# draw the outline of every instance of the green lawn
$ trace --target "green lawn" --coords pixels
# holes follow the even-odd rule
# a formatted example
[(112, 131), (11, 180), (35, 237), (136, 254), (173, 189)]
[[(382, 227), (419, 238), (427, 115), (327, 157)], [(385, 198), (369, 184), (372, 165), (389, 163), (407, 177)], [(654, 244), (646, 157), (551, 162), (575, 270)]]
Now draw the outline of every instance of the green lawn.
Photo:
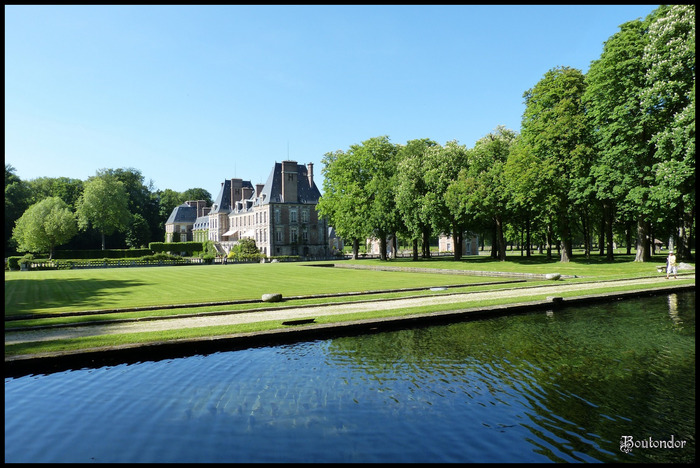
[(283, 297), (353, 292), (475, 283), (490, 280), (484, 277), (427, 274), (423, 273), (364, 271), (335, 268), (313, 267), (303, 263), (249, 264), (209, 265), (91, 269), (32, 271), (14, 271), (5, 273), (5, 315), (46, 314), (75, 311), (245, 300), (259, 300), (264, 293), (282, 293)]
[[(41, 318), (6, 322), (6, 330), (15, 327), (97, 321), (121, 318), (128, 319), (156, 316), (275, 307), (369, 299), (365, 296), (325, 298), (287, 299), (293, 296), (310, 296), (324, 294), (373, 291), (371, 298), (381, 298), (509, 288), (548, 283), (544, 280), (512, 284), (512, 278), (348, 269), (313, 266), (332, 262), (311, 263), (234, 264), (43, 271), (14, 271), (5, 273), (5, 316), (36, 314)], [(587, 282), (612, 279), (665, 276), (656, 272), (656, 265), (664, 264), (665, 256), (656, 256), (652, 262), (642, 263), (634, 262), (634, 257), (618, 257), (614, 263), (607, 263), (597, 255), (587, 259), (581, 256), (566, 264), (541, 256), (513, 257), (504, 262), (494, 261), (485, 256), (469, 257), (457, 262), (447, 256), (414, 262), (409, 259), (345, 261), (349, 264), (401, 267), (455, 269), (487, 272), (544, 273), (556, 272), (576, 277), (563, 280), (567, 282)], [(5, 355), (45, 352), (213, 335), (264, 330), (285, 327), (278, 321), (221, 327), (212, 327), (39, 342), (5, 346)], [(318, 323), (410, 314), (518, 302), (518, 298), (502, 298), (483, 303), (470, 302), (387, 311), (365, 312), (341, 316), (319, 318)], [(253, 300), (258, 302), (246, 304), (109, 313), (78, 317), (62, 317), (61, 312), (120, 309), (124, 308), (217, 302)], [(570, 293), (576, 295), (634, 289), (634, 286), (592, 286), (588, 292)], [(281, 303), (260, 303), (261, 294), (280, 291), (287, 300)], [(440, 292), (429, 291), (430, 286), (465, 285)], [(691, 278), (685, 279), (681, 276), (676, 285), (695, 281)], [(421, 291), (399, 291), (411, 288), (426, 288)], [(544, 299), (531, 296), (528, 300)]]

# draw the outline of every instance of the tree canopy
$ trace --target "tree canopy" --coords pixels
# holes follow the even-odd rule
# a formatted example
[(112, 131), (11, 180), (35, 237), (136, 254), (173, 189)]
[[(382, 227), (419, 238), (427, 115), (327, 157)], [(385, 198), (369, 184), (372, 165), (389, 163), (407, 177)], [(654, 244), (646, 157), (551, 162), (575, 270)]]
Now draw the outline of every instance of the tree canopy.
[(72, 238), (77, 232), (77, 223), (75, 215), (64, 201), (57, 197), (49, 197), (30, 206), (18, 220), (13, 230), (13, 236), (18, 246), (18, 250), (22, 251), (42, 253), (48, 252), (50, 260), (53, 256), (54, 247), (63, 244)]

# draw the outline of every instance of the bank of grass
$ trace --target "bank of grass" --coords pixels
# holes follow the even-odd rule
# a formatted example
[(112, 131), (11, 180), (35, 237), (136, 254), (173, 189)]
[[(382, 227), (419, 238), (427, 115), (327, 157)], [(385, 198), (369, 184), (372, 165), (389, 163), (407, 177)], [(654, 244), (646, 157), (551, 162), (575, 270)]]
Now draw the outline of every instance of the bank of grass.
[[(23, 272), (5, 272), (5, 315), (40, 314), (46, 318), (6, 322), (6, 329), (15, 326), (51, 325), (120, 319), (141, 319), (145, 317), (208, 313), (386, 298), (527, 287), (550, 282), (505, 283), (513, 278), (341, 269), (315, 266), (311, 263), (227, 265)], [(641, 277), (663, 277), (654, 268), (666, 258), (658, 255), (652, 262), (643, 263), (633, 262), (634, 258), (619, 258), (611, 264), (596, 258), (576, 258), (568, 264), (547, 260), (544, 255), (533, 258), (514, 258), (502, 263), (486, 257), (467, 257), (460, 262), (444, 257), (413, 262), (408, 259), (397, 259), (387, 262), (376, 260), (360, 260), (352, 262), (367, 266), (396, 266), (469, 270), (487, 272), (542, 273), (556, 272), (577, 277), (564, 280), (568, 282), (582, 282)], [(248, 324), (89, 337), (18, 344), (5, 346), (5, 356), (83, 349), (128, 344), (164, 341), (286, 328), (279, 320)], [(305, 298), (276, 303), (241, 304), (112, 313), (75, 317), (57, 317), (57, 313), (72, 311), (257, 299), (265, 292), (282, 292), (285, 297), (354, 292), (375, 291), (371, 296), (348, 296), (329, 298)], [(497, 305), (521, 302), (523, 298), (504, 298), (490, 300), (367, 312), (317, 318), (315, 323), (329, 323)], [(618, 286), (560, 294), (564, 297), (634, 289), (639, 286)], [(440, 292), (430, 291), (430, 286), (464, 285)], [(416, 287), (425, 289), (421, 291), (381, 291)], [(541, 300), (546, 297), (528, 296), (527, 301)], [(693, 282), (680, 277), (677, 284)]]
[(27, 314), (49, 315), (67, 312), (220, 302), (229, 301), (260, 300), (264, 293), (281, 293), (284, 297), (371, 291), (484, 282), (484, 277), (444, 275), (422, 273), (367, 271), (311, 266), (330, 263), (258, 263), (248, 264), (177, 266), (35, 271), (17, 271), (5, 272), (5, 317)]
[[(289, 325), (284, 325), (281, 320), (268, 321), (242, 324), (168, 330), (153, 332), (132, 333), (115, 335), (105, 335), (37, 342), (21, 343), (5, 346), (5, 356), (26, 355), (42, 353), (52, 353), (147, 343), (152, 343), (230, 335), (289, 328)], [(479, 307), (497, 306), (525, 302), (546, 300), (549, 294), (541, 294), (524, 297), (503, 298), (475, 301), (467, 301), (436, 305), (428, 305), (398, 309), (368, 311), (336, 315), (315, 317), (315, 324), (328, 324), (388, 317), (399, 317), (437, 312), (455, 311)], [(593, 287), (584, 291), (563, 292), (557, 295), (566, 298), (587, 295), (638, 290), (640, 286), (634, 285)], [(680, 279), (677, 284), (687, 284), (695, 281)]]

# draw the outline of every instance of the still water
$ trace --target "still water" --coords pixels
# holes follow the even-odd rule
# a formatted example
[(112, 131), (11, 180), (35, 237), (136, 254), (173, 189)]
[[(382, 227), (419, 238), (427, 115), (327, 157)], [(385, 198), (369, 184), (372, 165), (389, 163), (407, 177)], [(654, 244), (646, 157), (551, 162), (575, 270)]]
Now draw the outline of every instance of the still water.
[(692, 462), (695, 458), (695, 292), (510, 316), (415, 329), (194, 356), (183, 358), (5, 379), (5, 462), (641, 462)]

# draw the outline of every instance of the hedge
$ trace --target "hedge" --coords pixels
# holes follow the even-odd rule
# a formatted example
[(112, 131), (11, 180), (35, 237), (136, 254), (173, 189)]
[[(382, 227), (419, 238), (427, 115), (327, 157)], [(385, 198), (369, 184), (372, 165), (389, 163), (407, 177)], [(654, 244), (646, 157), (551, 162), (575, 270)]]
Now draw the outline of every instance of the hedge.
[(188, 253), (199, 252), (204, 250), (202, 242), (189, 241), (187, 242), (153, 242), (149, 243), (149, 249), (153, 252), (184, 252)]
[(54, 259), (90, 259), (113, 258), (136, 258), (153, 254), (152, 249), (107, 249), (103, 250), (99, 249), (87, 249), (83, 250), (55, 250), (53, 256)]

